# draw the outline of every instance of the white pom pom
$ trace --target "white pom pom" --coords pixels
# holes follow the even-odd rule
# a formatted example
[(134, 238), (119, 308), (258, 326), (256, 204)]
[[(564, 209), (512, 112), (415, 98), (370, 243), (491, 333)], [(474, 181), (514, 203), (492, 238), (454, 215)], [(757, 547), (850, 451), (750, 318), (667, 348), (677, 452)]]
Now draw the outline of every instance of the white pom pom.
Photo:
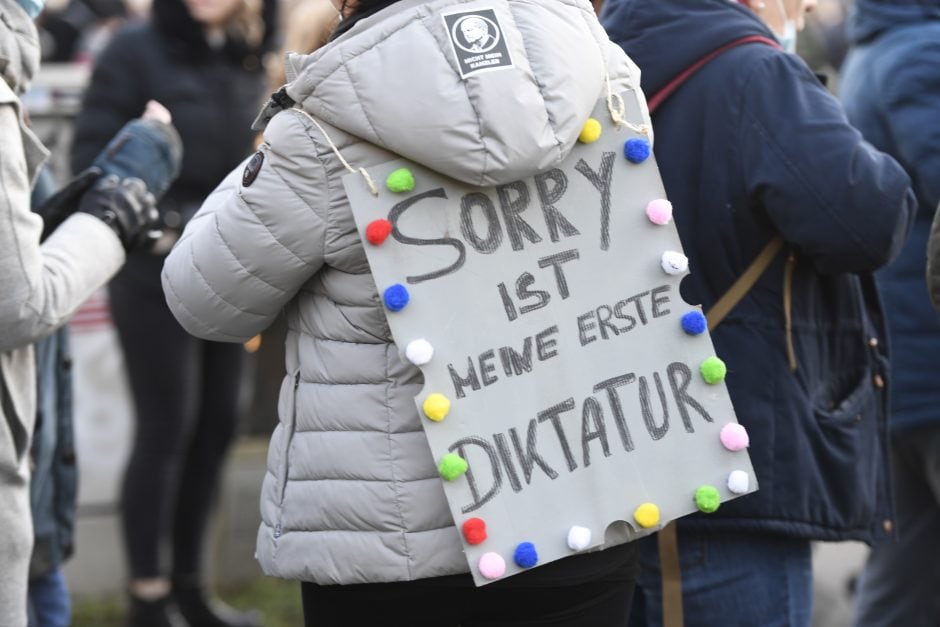
[(570, 549), (574, 551), (582, 551), (590, 546), (592, 534), (590, 529), (579, 526), (572, 526), (568, 533), (567, 539), (567, 543)]
[(678, 275), (686, 272), (688, 268), (688, 258), (680, 252), (672, 251), (667, 251), (662, 254), (661, 263), (662, 268), (667, 274), (674, 275)]
[(418, 366), (426, 364), (432, 359), (433, 353), (433, 347), (428, 341), (422, 338), (413, 341), (408, 344), (405, 350), (406, 358), (413, 364)]
[(734, 470), (729, 474), (727, 482), (728, 489), (733, 493), (738, 494), (743, 494), (749, 491), (749, 476), (747, 472), (740, 470)]

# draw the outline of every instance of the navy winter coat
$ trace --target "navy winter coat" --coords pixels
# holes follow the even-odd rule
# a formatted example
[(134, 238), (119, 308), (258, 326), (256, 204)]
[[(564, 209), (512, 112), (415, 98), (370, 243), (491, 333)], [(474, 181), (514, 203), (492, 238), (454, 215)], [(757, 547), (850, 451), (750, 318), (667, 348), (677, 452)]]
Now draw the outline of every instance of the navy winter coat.
[[(725, 504), (713, 515), (686, 518), (682, 524), (775, 533), (804, 538), (872, 540), (891, 528), (885, 441), (887, 363), (880, 308), (870, 273), (896, 256), (908, 232), (914, 205), (908, 177), (893, 159), (872, 149), (847, 122), (840, 107), (800, 59), (763, 44), (749, 44), (726, 51), (686, 82), (654, 115), (655, 152), (692, 274), (683, 285), (684, 298), (708, 310), (742, 273), (776, 232), (788, 243), (758, 283), (712, 334), (717, 353), (728, 365), (727, 384), (738, 418), (751, 435), (750, 453), (760, 490)], [(648, 98), (703, 55), (744, 35), (773, 36), (749, 10), (725, 0), (607, 0), (602, 20), (612, 39), (621, 44), (642, 70), (642, 85)], [(788, 253), (793, 255), (791, 334), (797, 369), (789, 370), (783, 296)]]
[(895, 157), (912, 177), (919, 204), (912, 235), (897, 259), (876, 276), (885, 299), (892, 352), (892, 369), (895, 374), (891, 400), (891, 425), (896, 430), (940, 422), (940, 387), (937, 383), (938, 355), (940, 351), (940, 320), (931, 305), (925, 285), (926, 244), (935, 210), (940, 202), (940, 0), (922, 0), (917, 3), (858, 0), (850, 26), (850, 37), (855, 47), (845, 65), (841, 94), (849, 118), (873, 145)]

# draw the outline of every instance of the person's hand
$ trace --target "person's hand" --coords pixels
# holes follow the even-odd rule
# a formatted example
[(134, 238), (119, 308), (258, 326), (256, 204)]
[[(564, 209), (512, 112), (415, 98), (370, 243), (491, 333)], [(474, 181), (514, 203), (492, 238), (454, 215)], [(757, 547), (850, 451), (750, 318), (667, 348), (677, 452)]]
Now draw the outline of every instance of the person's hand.
[(146, 185), (140, 179), (133, 177), (121, 179), (114, 175), (109, 175), (100, 179), (81, 199), (78, 211), (93, 215), (112, 227), (127, 251), (150, 246), (160, 237), (159, 218), (153, 195), (147, 191)]
[(172, 123), (172, 117), (168, 109), (167, 109), (160, 103), (154, 100), (151, 100), (147, 102), (144, 113), (142, 114), (141, 118), (145, 120), (154, 120), (169, 125)]

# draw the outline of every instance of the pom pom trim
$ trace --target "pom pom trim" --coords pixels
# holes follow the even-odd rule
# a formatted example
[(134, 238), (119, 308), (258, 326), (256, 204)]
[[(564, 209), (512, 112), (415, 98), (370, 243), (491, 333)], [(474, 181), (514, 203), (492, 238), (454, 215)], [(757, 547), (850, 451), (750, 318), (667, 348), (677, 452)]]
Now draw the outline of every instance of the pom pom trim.
[(538, 562), (538, 555), (534, 544), (530, 542), (522, 542), (517, 545), (514, 554), (514, 560), (517, 565), (522, 568), (530, 568), (535, 566)]
[(406, 168), (399, 168), (390, 173), (386, 179), (386, 185), (389, 190), (395, 193), (411, 192), (415, 186), (415, 180), (411, 171)]
[(440, 422), (447, 416), (451, 407), (451, 401), (444, 395), (440, 393), (433, 393), (428, 395), (422, 405), (422, 408), (427, 418), (435, 422)]
[(405, 353), (406, 358), (414, 365), (419, 366), (429, 363), (433, 356), (433, 346), (425, 339), (421, 338), (412, 341), (406, 346)]
[(482, 518), (474, 517), (465, 521), (462, 526), (462, 531), (465, 541), (471, 545), (479, 545), (487, 539), (486, 523)]
[(715, 487), (708, 485), (703, 485), (696, 490), (694, 499), (699, 510), (708, 514), (715, 512), (719, 507), (721, 501), (719, 492)]
[(706, 383), (713, 385), (719, 383), (724, 380), (727, 373), (727, 368), (724, 362), (716, 356), (710, 356), (700, 364), (700, 372)]
[(697, 310), (693, 310), (688, 312), (681, 317), (681, 327), (686, 334), (694, 336), (704, 333), (707, 329), (707, 320), (703, 313)]
[(567, 544), (570, 549), (574, 551), (582, 551), (590, 546), (592, 535), (591, 530), (585, 527), (575, 525), (570, 528), (567, 537)]
[(636, 508), (633, 515), (636, 522), (643, 528), (650, 528), (655, 526), (659, 523), (660, 517), (659, 507), (652, 503), (644, 503)]
[(733, 422), (729, 422), (722, 427), (719, 435), (722, 445), (729, 450), (735, 452), (745, 449), (749, 446), (749, 436), (745, 427), (739, 423)]
[(728, 490), (735, 494), (744, 494), (748, 492), (750, 485), (750, 478), (747, 472), (740, 470), (734, 470), (729, 475), (727, 481)]
[(578, 141), (585, 144), (589, 144), (598, 140), (602, 133), (602, 128), (600, 122), (594, 118), (588, 118), (579, 134)]
[(624, 157), (630, 162), (636, 164), (642, 163), (648, 159), (651, 153), (651, 148), (648, 140), (641, 138), (632, 138), (625, 141), (624, 146)]
[(396, 312), (401, 311), (409, 303), (410, 296), (406, 287), (401, 284), (395, 284), (385, 289), (383, 296), (383, 300), (386, 307), (389, 311)]
[(377, 246), (382, 244), (391, 232), (393, 227), (390, 221), (385, 219), (378, 219), (369, 223), (366, 228), (366, 238), (369, 243)]
[(468, 465), (467, 461), (455, 453), (447, 453), (441, 460), (438, 467), (441, 477), (448, 481), (454, 481), (468, 471)]
[(478, 569), (480, 574), (485, 578), (491, 580), (500, 578), (505, 574), (506, 566), (504, 559), (498, 554), (494, 552), (489, 552), (482, 555), (478, 562)]

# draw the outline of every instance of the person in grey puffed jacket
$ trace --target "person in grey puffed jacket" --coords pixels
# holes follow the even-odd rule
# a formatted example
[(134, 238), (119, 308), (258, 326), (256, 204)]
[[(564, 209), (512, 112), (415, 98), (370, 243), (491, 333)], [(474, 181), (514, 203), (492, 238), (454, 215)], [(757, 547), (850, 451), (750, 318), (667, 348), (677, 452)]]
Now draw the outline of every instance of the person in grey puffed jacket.
[[(188, 332), (210, 340), (241, 342), (266, 329), (284, 309), (287, 318), (286, 369), (279, 402), (280, 423), (273, 433), (262, 491), (257, 557), (267, 575), (302, 580), (309, 625), (360, 624), (373, 619), (383, 624), (477, 624), (465, 618), (446, 619), (459, 601), (423, 622), (409, 614), (442, 598), (443, 589), (412, 605), (402, 595), (425, 580), (445, 580), (483, 595), (497, 593), (504, 581), (473, 590), (462, 548), (413, 400), (423, 384), (419, 369), (401, 358), (392, 336), (343, 187), (346, 161), (355, 172), (403, 156), (469, 185), (486, 186), (514, 181), (557, 165), (571, 150), (594, 106), (607, 95), (607, 75), (616, 94), (639, 84), (639, 70), (606, 36), (587, 0), (495, 0), (489, 4), (514, 65), (461, 78), (442, 14), (481, 9), (460, 0), (343, 3), (344, 20), (330, 42), (309, 56), (290, 55), (287, 61), (288, 84), (266, 111), (282, 108), (288, 99), (297, 105), (272, 116), (258, 154), (227, 177), (195, 215), (163, 266), (164, 291), (171, 310)], [(614, 573), (625, 578), (615, 615), (628, 608), (634, 550), (628, 545), (565, 559), (513, 577), (521, 587), (542, 577), (540, 585), (575, 586)], [(569, 595), (544, 593), (526, 611), (543, 611), (557, 602), (565, 613), (577, 606)], [(396, 609), (366, 600), (385, 583), (401, 601)], [(556, 624), (621, 625), (610, 614), (594, 620), (581, 614)], [(334, 603), (327, 597), (346, 584), (361, 584), (353, 596)]]

